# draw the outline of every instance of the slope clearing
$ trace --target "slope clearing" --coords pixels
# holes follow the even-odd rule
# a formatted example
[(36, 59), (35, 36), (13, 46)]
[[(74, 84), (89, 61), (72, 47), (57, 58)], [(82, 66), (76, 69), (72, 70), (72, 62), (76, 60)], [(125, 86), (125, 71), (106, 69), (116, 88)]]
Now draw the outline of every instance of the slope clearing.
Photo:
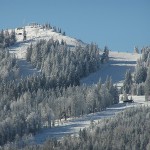
[(140, 59), (140, 54), (135, 54), (123, 52), (111, 52), (110, 50), (109, 56), (110, 58), (109, 63), (105, 64), (96, 72), (91, 74), (87, 77), (82, 79), (81, 82), (83, 84), (92, 85), (90, 84), (95, 84), (101, 79), (103, 83), (106, 80), (107, 76), (111, 76), (113, 83), (120, 87), (122, 85), (126, 71), (129, 69), (130, 69), (132, 73), (136, 64), (136, 61), (139, 57)]

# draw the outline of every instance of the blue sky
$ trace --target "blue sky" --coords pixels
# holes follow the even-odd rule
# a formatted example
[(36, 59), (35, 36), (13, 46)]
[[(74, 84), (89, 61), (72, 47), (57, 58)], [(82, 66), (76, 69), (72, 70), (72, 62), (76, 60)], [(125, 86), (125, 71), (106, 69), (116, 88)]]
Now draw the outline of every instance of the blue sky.
[(0, 29), (12, 28), (20, 26), (27, 24), (31, 22), (43, 23), (48, 22), (58, 27), (61, 27), (63, 31), (65, 31), (67, 35), (78, 38), (87, 43), (94, 42), (98, 44), (101, 49), (106, 45), (113, 51), (133, 51), (134, 46), (138, 46), (140, 48), (144, 46), (150, 45), (150, 0), (87, 0), (1, 0), (0, 5)]

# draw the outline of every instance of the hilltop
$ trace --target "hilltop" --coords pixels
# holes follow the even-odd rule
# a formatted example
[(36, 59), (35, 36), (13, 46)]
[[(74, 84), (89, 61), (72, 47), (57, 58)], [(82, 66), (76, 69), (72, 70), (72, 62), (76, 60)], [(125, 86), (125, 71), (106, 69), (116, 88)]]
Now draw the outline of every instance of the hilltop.
[[(48, 41), (49, 39), (53, 39), (55, 41), (64, 42), (70, 47), (81, 46), (85, 46), (86, 44), (80, 40), (73, 38), (64, 34), (65, 33), (59, 33), (62, 31), (56, 31), (56, 29), (51, 27), (52, 28), (45, 28), (44, 26), (37, 24), (30, 24), (28, 25), (23, 27), (19, 27), (14, 29), (15, 30), (17, 43), (14, 46), (10, 47), (10, 51), (11, 53), (15, 53), (18, 59), (19, 58), (24, 59), (26, 56), (26, 52), (27, 46), (28, 48), (31, 43), (33, 44), (42, 39), (44, 39)], [(24, 30), (26, 33), (26, 40), (23, 40), (23, 34)], [(13, 29), (9, 29), (10, 32)]]

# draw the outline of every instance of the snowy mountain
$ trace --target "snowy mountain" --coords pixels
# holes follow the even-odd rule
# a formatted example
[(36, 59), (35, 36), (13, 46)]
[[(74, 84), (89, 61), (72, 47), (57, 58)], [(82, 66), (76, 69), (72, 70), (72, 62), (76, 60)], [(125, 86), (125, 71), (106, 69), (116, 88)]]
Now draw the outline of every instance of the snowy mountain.
[[(125, 80), (124, 80), (127, 70), (130, 70), (134, 74), (137, 59), (141, 58), (141, 54), (122, 52), (114, 52), (104, 49), (104, 51), (100, 51), (97, 45), (92, 44), (86, 45), (82, 41), (72, 38), (57, 30), (54, 28), (46, 28), (40, 25), (34, 24), (15, 29), (16, 39), (18, 41), (11, 44), (9, 40), (6, 46), (11, 54), (16, 56), (16, 58), (9, 55), (8, 51), (4, 52), (4, 51), (1, 52), (2, 60), (1, 66), (4, 66), (2, 70), (8, 77), (13, 75), (17, 82), (4, 81), (0, 87), (0, 91), (3, 91), (5, 86), (5, 92), (0, 94), (0, 107), (3, 108), (0, 117), (0, 125), (3, 130), (0, 131), (0, 137), (5, 137), (4, 141), (0, 141), (0, 146), (5, 144), (9, 141), (13, 141), (12, 137), (20, 136), (20, 139), (16, 142), (25, 142), (24, 137), (28, 138), (27, 144), (41, 144), (50, 138), (55, 138), (62, 141), (64, 136), (69, 134), (77, 135), (84, 128), (93, 127), (95, 123), (103, 124), (105, 118), (109, 119), (128, 108), (138, 107), (142, 105), (150, 105), (150, 103), (145, 101), (145, 95), (139, 96), (128, 93), (121, 92)], [(128, 100), (132, 99), (135, 103), (124, 103), (125, 93)], [(7, 42), (6, 39), (11, 39), (7, 31), (4, 35), (5, 35), (4, 41)], [(147, 51), (144, 49), (145, 54), (143, 58), (147, 59), (146, 54)], [(3, 132), (8, 128), (10, 132)], [(33, 135), (29, 138), (27, 134)], [(67, 50), (69, 46), (72, 50)], [(98, 82), (100, 78), (102, 82)], [(108, 76), (112, 78), (107, 78)], [(61, 87), (60, 89), (56, 87)]]
[(54, 40), (58, 40), (60, 43), (62, 40), (68, 44), (66, 45), (74, 46), (83, 45), (85, 44), (81, 41), (74, 38), (72, 38), (68, 36), (63, 35), (62, 33), (58, 33), (52, 29), (46, 29), (42, 27), (44, 26), (38, 25), (30, 25), (20, 28), (16, 28), (15, 31), (17, 35), (17, 41), (21, 41), (23, 40), (22, 33), (23, 35), (23, 30), (27, 31), (26, 32), (27, 38), (29, 40), (36, 40), (45, 39), (47, 40), (53, 38)]
[[(81, 41), (71, 37), (67, 36), (66, 36), (61, 33), (56, 32), (53, 28), (49, 29), (43, 28), (43, 26), (41, 25), (35, 24), (31, 24), (24, 27), (16, 28), (15, 31), (16, 35), (17, 43), (9, 48), (10, 53), (14, 53), (18, 59), (18, 64), (20, 68), (20, 72), (22, 77), (26, 77), (26, 76), (34, 74), (38, 74), (39, 72), (38, 70), (32, 67), (32, 65), (25, 60), (26, 56), (27, 48), (31, 43), (34, 44), (38, 41), (42, 39), (49, 40), (49, 39), (58, 40), (59, 42), (64, 41), (67, 45), (71, 47), (80, 46), (84, 47), (86, 44)], [(129, 70), (134, 71), (134, 68), (136, 64), (136, 60), (140, 57), (140, 54), (135, 54), (124, 52), (114, 52), (110, 51), (109, 56), (110, 58), (109, 63), (102, 65), (102, 67), (96, 72), (81, 80), (81, 83), (86, 84), (90, 84), (97, 83), (100, 78), (101, 78), (104, 82), (107, 76), (111, 76), (114, 83), (115, 83), (119, 86), (121, 86), (124, 79), (124, 77), (126, 70), (131, 69)], [(26, 40), (23, 40), (23, 32), (26, 31)], [(117, 71), (120, 70), (119, 72)]]
[[(85, 47), (86, 44), (80, 40), (67, 36), (62, 33), (60, 33), (56, 32), (53, 28), (49, 29), (44, 28), (42, 25), (36, 24), (31, 24), (23, 27), (19, 27), (14, 29), (16, 34), (16, 39), (17, 41), (13, 46), (9, 47), (9, 51), (11, 54), (15, 54), (15, 55), (18, 60), (18, 65), (20, 69), (20, 77), (26, 77), (30, 75), (37, 74), (39, 74), (39, 71), (35, 68), (33, 68), (31, 64), (26, 61), (26, 57), (27, 49), (31, 44), (32, 43), (33, 45), (37, 43), (37, 41), (44, 39), (48, 41), (49, 39), (53, 39), (55, 41), (64, 42), (72, 49), (77, 46)], [(26, 40), (23, 40), (24, 36), (23, 35), (24, 30), (26, 33)], [(12, 29), (8, 29), (9, 33), (11, 33)]]

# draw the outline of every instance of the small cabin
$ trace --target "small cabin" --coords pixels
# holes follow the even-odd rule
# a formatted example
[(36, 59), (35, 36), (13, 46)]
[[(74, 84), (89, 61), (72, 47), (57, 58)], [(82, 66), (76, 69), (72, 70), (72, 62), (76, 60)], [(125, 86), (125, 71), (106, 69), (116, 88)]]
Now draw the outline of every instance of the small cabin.
[(17, 30), (23, 30), (23, 28), (22, 27), (18, 27)]
[(133, 103), (135, 102), (131, 99), (132, 100), (127, 99), (127, 100), (122, 101), (125, 103)]

